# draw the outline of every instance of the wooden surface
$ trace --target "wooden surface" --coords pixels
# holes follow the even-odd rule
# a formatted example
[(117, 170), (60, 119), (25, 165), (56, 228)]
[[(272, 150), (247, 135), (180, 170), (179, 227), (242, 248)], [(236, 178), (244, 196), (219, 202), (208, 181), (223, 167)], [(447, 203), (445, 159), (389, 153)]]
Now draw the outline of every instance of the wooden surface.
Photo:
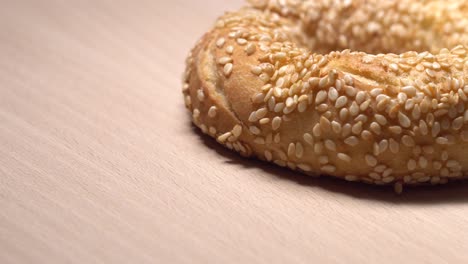
[(395, 196), (390, 188), (378, 188), (323, 178), (313, 179), (256, 161), (244, 159), (222, 148), (193, 128), (183, 104), (180, 81), (185, 56), (196, 40), (224, 10), (238, 8), (242, 1), (149, 0), (145, 1), (108, 0), (58, 1), (2, 1), (0, 11), (0, 263), (405, 263), (468, 263), (468, 184), (459, 184), (434, 188), (407, 189), (402, 197)]

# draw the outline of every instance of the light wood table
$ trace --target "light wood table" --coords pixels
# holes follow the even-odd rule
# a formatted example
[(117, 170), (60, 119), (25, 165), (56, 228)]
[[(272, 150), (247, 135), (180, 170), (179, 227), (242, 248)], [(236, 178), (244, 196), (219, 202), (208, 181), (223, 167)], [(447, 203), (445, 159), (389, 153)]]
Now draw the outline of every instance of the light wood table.
[(34, 1), (2, 1), (0, 8), (0, 263), (327, 263), (468, 263), (468, 184), (459, 184), (433, 188), (409, 189), (400, 198), (389, 188), (379, 188), (324, 178), (314, 179), (256, 161), (243, 159), (218, 145), (194, 129), (183, 105), (180, 82), (186, 55), (193, 44), (223, 11), (240, 7), (243, 1), (149, 0), (145, 1), (109, 0), (62, 1), (58, 0)]

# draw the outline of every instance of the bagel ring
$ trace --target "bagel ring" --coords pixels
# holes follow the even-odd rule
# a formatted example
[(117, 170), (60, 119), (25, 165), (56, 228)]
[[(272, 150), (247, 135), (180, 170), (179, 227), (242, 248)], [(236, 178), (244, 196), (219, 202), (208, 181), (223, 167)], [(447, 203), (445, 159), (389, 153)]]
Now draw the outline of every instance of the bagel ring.
[(401, 192), (403, 185), (439, 184), (468, 177), (468, 3), (462, 0), (447, 1), (437, 0), (414, 1), (366, 0), (262, 0), (253, 2), (239, 11), (227, 13), (218, 19), (214, 28), (204, 35), (187, 57), (183, 89), (186, 107), (192, 112), (193, 122), (205, 133), (215, 138), (220, 143), (244, 156), (255, 157), (311, 175), (326, 175), (378, 185), (393, 184), (397, 192)]

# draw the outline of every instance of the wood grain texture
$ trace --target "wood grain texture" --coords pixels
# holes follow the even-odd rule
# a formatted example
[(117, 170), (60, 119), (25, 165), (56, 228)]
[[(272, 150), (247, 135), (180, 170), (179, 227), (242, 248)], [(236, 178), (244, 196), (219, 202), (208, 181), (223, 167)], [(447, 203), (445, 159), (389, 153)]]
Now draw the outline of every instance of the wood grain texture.
[(242, 5), (241, 0), (227, 2), (214, 0), (128, 1), (120, 0), (46, 1), (2, 1), (0, 11), (0, 263), (394, 263), (468, 263), (468, 184), (455, 184), (441, 187), (408, 189), (400, 198), (389, 189), (353, 184), (325, 178), (314, 179), (253, 160), (246, 160), (224, 149), (194, 129), (183, 105), (180, 80), (185, 56), (195, 42), (224, 10), (235, 9)]

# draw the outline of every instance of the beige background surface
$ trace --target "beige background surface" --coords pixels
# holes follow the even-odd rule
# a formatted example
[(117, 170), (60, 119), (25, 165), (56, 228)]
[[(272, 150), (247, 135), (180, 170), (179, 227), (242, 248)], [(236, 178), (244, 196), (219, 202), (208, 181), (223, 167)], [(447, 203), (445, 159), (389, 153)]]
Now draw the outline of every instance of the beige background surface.
[(97, 1), (33, 1), (2, 1), (0, 11), (0, 263), (356, 263), (468, 263), (468, 184), (431, 188), (409, 189), (399, 198), (389, 188), (377, 188), (327, 179), (312, 179), (256, 161), (243, 159), (224, 149), (192, 127), (182, 101), (180, 81), (185, 55), (196, 40), (224, 10), (238, 8), (242, 1), (190, 0), (154, 1), (101, 0)]

